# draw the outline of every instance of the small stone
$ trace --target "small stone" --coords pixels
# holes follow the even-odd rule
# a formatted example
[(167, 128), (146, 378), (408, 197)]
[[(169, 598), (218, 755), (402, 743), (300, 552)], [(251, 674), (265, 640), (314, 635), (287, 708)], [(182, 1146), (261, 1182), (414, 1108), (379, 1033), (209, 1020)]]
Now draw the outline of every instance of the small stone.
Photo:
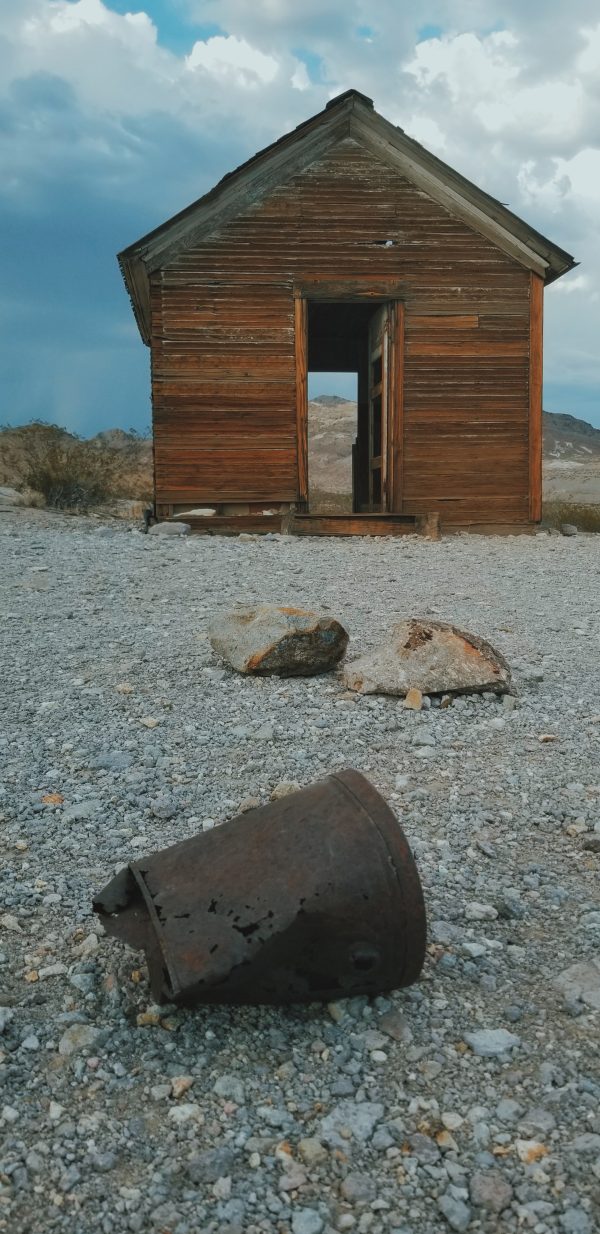
[(345, 1008), (343, 1004), (335, 1002), (327, 1003), (327, 1010), (332, 1020), (336, 1023), (340, 1023), (344, 1018), (346, 1014)]
[(172, 1079), (171, 1084), (171, 1088), (172, 1094), (175, 1099), (178, 1099), (191, 1088), (194, 1082), (194, 1077), (190, 1076), (180, 1076)]
[(68, 970), (66, 965), (61, 962), (57, 962), (57, 963), (40, 969), (38, 974), (41, 981), (52, 977), (66, 974)]
[(58, 1050), (61, 1056), (69, 1057), (84, 1050), (93, 1048), (99, 1038), (99, 1030), (91, 1025), (76, 1023), (67, 1028), (59, 1040)]
[(187, 1163), (187, 1173), (191, 1181), (196, 1185), (216, 1182), (220, 1178), (228, 1175), (235, 1162), (235, 1154), (232, 1148), (221, 1147), (214, 1149), (208, 1149), (203, 1152), (194, 1154)]
[(270, 795), (270, 800), (275, 801), (279, 800), (300, 790), (300, 784), (296, 781), (280, 781), (273, 789)]
[(340, 1189), (342, 1197), (349, 1202), (355, 1204), (362, 1204), (370, 1202), (377, 1197), (377, 1187), (375, 1181), (368, 1174), (353, 1173), (346, 1176), (346, 1178), (342, 1181)]
[(438, 1198), (438, 1206), (446, 1220), (453, 1230), (460, 1231), (466, 1230), (471, 1220), (471, 1211), (467, 1204), (447, 1191)]
[(279, 1180), (279, 1191), (284, 1192), (295, 1191), (307, 1182), (307, 1173), (303, 1166), (297, 1162), (291, 1161), (286, 1170)]
[(324, 1227), (324, 1223), (319, 1214), (315, 1209), (309, 1208), (297, 1208), (293, 1213), (291, 1223), (292, 1234), (322, 1234)]
[(513, 1196), (513, 1188), (498, 1170), (490, 1169), (490, 1170), (473, 1174), (470, 1180), (470, 1199), (475, 1206), (484, 1208), (488, 1211), (498, 1214), (510, 1204)]
[(467, 920), (496, 920), (498, 917), (498, 911), (493, 905), (476, 902), (469, 902), (465, 908), (465, 916)]
[(418, 688), (410, 688), (405, 696), (403, 704), (405, 708), (416, 711), (420, 711), (423, 706), (423, 694)]
[(215, 1198), (222, 1201), (227, 1200), (230, 1198), (232, 1187), (232, 1180), (230, 1176), (223, 1176), (216, 1180), (212, 1188), (212, 1193)]
[(413, 1039), (413, 1033), (410, 1024), (404, 1015), (400, 1011), (392, 1010), (383, 1015), (378, 1022), (379, 1026), (383, 1032), (396, 1041), (410, 1044)]
[(60, 1120), (65, 1111), (65, 1107), (54, 1101), (50, 1101), (49, 1105), (48, 1114), (51, 1121), (56, 1122)]
[(0, 925), (7, 930), (20, 933), (22, 932), (22, 928), (17, 918), (13, 915), (6, 913), (0, 917)]
[(151, 1087), (150, 1094), (153, 1101), (161, 1101), (165, 1100), (172, 1095), (172, 1088), (171, 1084), (166, 1083), (157, 1085)]
[(198, 1121), (202, 1118), (200, 1107), (197, 1103), (182, 1103), (170, 1108), (168, 1114), (169, 1120), (175, 1124), (180, 1125), (193, 1121)]
[(384, 1112), (383, 1103), (342, 1101), (321, 1121), (321, 1135), (326, 1140), (330, 1139), (336, 1141), (350, 1137), (360, 1142), (367, 1142), (371, 1137), (377, 1122), (383, 1118)]
[(154, 524), (148, 528), (148, 534), (161, 537), (184, 536), (191, 534), (191, 525), (184, 522), (177, 522), (159, 522)]
[(578, 528), (575, 525), (567, 523), (560, 524), (560, 532), (562, 536), (567, 537), (572, 537), (577, 535)]
[(245, 1100), (245, 1091), (243, 1082), (237, 1075), (228, 1073), (218, 1077), (213, 1087), (213, 1091), (220, 1097), (232, 1100), (238, 1105), (243, 1105)]
[(140, 719), (140, 723), (145, 727), (149, 729), (153, 729), (159, 726), (159, 720), (151, 716), (147, 716)]
[(38, 1037), (34, 1034), (30, 1034), (25, 1037), (21, 1043), (21, 1048), (34, 1052), (40, 1050), (40, 1042)]
[(309, 1168), (319, 1164), (328, 1158), (328, 1153), (326, 1149), (316, 1137), (308, 1137), (299, 1141), (298, 1146), (298, 1154)]
[(0, 1006), (0, 1033), (4, 1033), (9, 1024), (14, 1017), (14, 1011), (11, 1007), (5, 1006)]
[(451, 1112), (442, 1112), (441, 1119), (444, 1127), (448, 1130), (452, 1132), (460, 1129), (464, 1122), (463, 1118), (459, 1113), (449, 1111)]
[(480, 1057), (490, 1057), (499, 1056), (514, 1048), (518, 1047), (521, 1043), (521, 1038), (505, 1029), (498, 1029), (484, 1029), (464, 1034), (465, 1041), (471, 1048), (474, 1054)]
[(518, 1157), (523, 1163), (528, 1164), (534, 1163), (548, 1155), (549, 1149), (542, 1143), (533, 1139), (517, 1139), (515, 1145)]
[(92, 817), (97, 814), (101, 807), (101, 803), (95, 799), (74, 803), (64, 809), (61, 816), (63, 822), (70, 822), (81, 821)]
[(565, 1234), (592, 1234), (592, 1231), (598, 1227), (592, 1225), (592, 1221), (588, 1213), (583, 1209), (579, 1207), (578, 1208), (570, 1207), (560, 1216), (560, 1224)]
[(138, 1027), (155, 1027), (161, 1024), (161, 1013), (152, 1009), (136, 1014), (136, 1023)]
[(600, 1009), (600, 954), (596, 954), (587, 959), (576, 963), (563, 970), (558, 976), (553, 979), (553, 984), (567, 1001), (581, 1002), (596, 1009)]

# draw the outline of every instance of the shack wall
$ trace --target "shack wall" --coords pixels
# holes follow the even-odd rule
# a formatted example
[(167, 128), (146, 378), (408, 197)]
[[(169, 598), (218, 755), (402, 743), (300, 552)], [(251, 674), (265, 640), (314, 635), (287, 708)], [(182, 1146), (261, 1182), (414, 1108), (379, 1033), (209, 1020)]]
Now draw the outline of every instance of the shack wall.
[(153, 412), (157, 503), (165, 505), (292, 502), (298, 498), (294, 292), (331, 285), (352, 285), (355, 294), (368, 296), (383, 285), (405, 304), (405, 333), (402, 465), (397, 510), (408, 514), (437, 509), (445, 522), (526, 522), (529, 517), (529, 474), (530, 273), (353, 140), (348, 139), (206, 240), (187, 247), (151, 279)]

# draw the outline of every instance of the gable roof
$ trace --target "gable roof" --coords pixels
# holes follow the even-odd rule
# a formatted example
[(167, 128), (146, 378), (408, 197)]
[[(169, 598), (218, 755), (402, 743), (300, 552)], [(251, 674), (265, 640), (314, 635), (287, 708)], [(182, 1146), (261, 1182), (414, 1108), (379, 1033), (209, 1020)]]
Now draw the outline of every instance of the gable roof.
[(149, 275), (169, 262), (201, 235), (205, 237), (264, 197), (277, 186), (286, 181), (343, 138), (352, 137), (382, 161), (391, 166), (476, 231), (484, 235), (508, 255), (542, 277), (547, 285), (578, 264), (572, 257), (497, 201), (435, 156), (375, 111), (372, 99), (351, 89), (331, 100), (324, 109), (226, 175), (212, 190), (117, 255), (143, 340), (150, 341)]

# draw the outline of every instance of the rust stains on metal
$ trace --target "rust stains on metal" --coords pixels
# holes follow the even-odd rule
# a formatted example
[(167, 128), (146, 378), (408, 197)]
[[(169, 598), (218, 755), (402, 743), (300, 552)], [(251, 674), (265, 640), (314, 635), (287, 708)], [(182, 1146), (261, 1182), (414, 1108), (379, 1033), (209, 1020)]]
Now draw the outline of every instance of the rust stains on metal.
[(108, 933), (146, 952), (154, 999), (182, 1003), (284, 1003), (334, 999), (408, 986), (418, 978), (425, 955), (426, 917), (420, 879), (408, 844), (392, 811), (370, 783), (356, 771), (347, 770), (128, 866), (99, 893), (93, 904)]

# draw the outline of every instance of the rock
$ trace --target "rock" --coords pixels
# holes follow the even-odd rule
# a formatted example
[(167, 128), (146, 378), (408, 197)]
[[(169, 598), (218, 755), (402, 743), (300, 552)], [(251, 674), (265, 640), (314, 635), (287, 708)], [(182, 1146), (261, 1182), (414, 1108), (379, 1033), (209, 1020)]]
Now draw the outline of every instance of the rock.
[(299, 790), (301, 785), (296, 781), (280, 781), (273, 789), (270, 795), (270, 800), (275, 801), (279, 800)]
[(592, 1225), (592, 1221), (588, 1213), (583, 1209), (579, 1207), (578, 1208), (570, 1207), (560, 1216), (560, 1225), (565, 1234), (592, 1234), (593, 1229), (598, 1227)]
[(423, 706), (423, 696), (421, 690), (414, 688), (408, 689), (408, 691), (404, 699), (404, 707), (411, 710), (420, 711)]
[(310, 1168), (321, 1163), (328, 1157), (328, 1153), (326, 1149), (316, 1137), (308, 1137), (299, 1141), (298, 1146), (298, 1153), (306, 1165)]
[(500, 1028), (490, 1030), (484, 1029), (464, 1034), (464, 1039), (478, 1057), (492, 1057), (501, 1055), (520, 1045), (520, 1038), (505, 1029)]
[(159, 536), (180, 536), (189, 535), (191, 531), (191, 526), (183, 522), (160, 522), (151, 526), (148, 530), (148, 534)]
[(580, 1001), (596, 1009), (600, 1009), (600, 955), (595, 955), (588, 959), (576, 963), (563, 970), (553, 981), (553, 985), (564, 997), (568, 1001)]
[(6, 1007), (0, 1006), (0, 1033), (4, 1033), (9, 1023), (14, 1017), (14, 1010), (10, 1007)]
[(177, 804), (175, 800), (167, 794), (161, 794), (150, 802), (150, 810), (153, 816), (167, 822), (177, 814)]
[(215, 1198), (219, 1200), (227, 1200), (230, 1198), (232, 1186), (232, 1181), (231, 1176), (224, 1176), (217, 1179), (213, 1185), (212, 1189), (212, 1193)]
[(279, 1180), (279, 1190), (282, 1192), (295, 1191), (307, 1182), (307, 1173), (303, 1166), (297, 1162), (291, 1161), (286, 1170)]
[(350, 1137), (361, 1142), (367, 1142), (372, 1136), (376, 1123), (382, 1119), (384, 1114), (384, 1107), (381, 1103), (367, 1102), (354, 1102), (349, 1100), (340, 1102), (322, 1121), (320, 1130), (322, 1139), (342, 1142)]
[(353, 1173), (346, 1176), (341, 1185), (340, 1189), (342, 1197), (350, 1203), (366, 1203), (371, 1201), (376, 1198), (377, 1192), (377, 1187), (373, 1178), (366, 1174), (357, 1173)]
[(451, 1192), (447, 1191), (438, 1198), (438, 1206), (443, 1215), (451, 1228), (457, 1231), (462, 1231), (466, 1230), (471, 1220), (471, 1211), (467, 1204), (460, 1199), (453, 1196)]
[(195, 1154), (189, 1159), (186, 1168), (187, 1174), (194, 1185), (216, 1182), (220, 1177), (226, 1177), (234, 1165), (235, 1157), (235, 1150), (225, 1147), (220, 1147)]
[(99, 1030), (91, 1025), (76, 1023), (67, 1028), (60, 1038), (58, 1048), (60, 1055), (68, 1057), (87, 1049), (92, 1049), (98, 1040)]
[(518, 1139), (514, 1142), (519, 1160), (525, 1164), (533, 1164), (548, 1155), (549, 1150), (544, 1144), (539, 1141), (532, 1139)]
[(194, 1076), (179, 1076), (172, 1079), (171, 1084), (171, 1088), (172, 1094), (175, 1099), (179, 1099), (183, 1094), (191, 1088), (194, 1082)]
[(293, 1214), (291, 1224), (292, 1234), (321, 1234), (324, 1228), (324, 1223), (317, 1211), (311, 1208), (297, 1208)]
[(26, 504), (24, 496), (15, 489), (8, 486), (0, 486), (0, 509), (5, 509), (22, 506)]
[(560, 527), (560, 531), (562, 536), (568, 537), (572, 537), (577, 535), (577, 529), (576, 525), (566, 523), (562, 523)]
[(334, 667), (344, 654), (348, 641), (348, 634), (338, 621), (324, 614), (294, 608), (261, 605), (236, 609), (218, 616), (209, 628), (209, 639), (214, 650), (237, 671), (256, 675), (309, 676), (327, 671)]
[(196, 1103), (181, 1103), (170, 1108), (168, 1115), (170, 1121), (178, 1125), (193, 1121), (198, 1121), (201, 1117), (201, 1111), (200, 1106)]
[(467, 693), (482, 691), (508, 692), (511, 682), (510, 669), (502, 656), (483, 639), (461, 631), (448, 623), (430, 620), (409, 619), (395, 625), (385, 642), (347, 666), (344, 675), (345, 684), (351, 689), (364, 694), (379, 693), (405, 697), (410, 690), (419, 690), (422, 694)]
[(400, 1012), (396, 1010), (391, 1010), (383, 1015), (378, 1022), (381, 1030), (394, 1040), (410, 1044), (413, 1039), (413, 1033), (410, 1025), (405, 1016)]
[(470, 902), (465, 907), (465, 916), (467, 920), (491, 921), (498, 919), (498, 911), (494, 906), (477, 902)]
[(241, 1079), (234, 1074), (223, 1074), (216, 1080), (213, 1090), (220, 1097), (234, 1101), (238, 1105), (243, 1105), (245, 1100), (245, 1092), (244, 1085)]
[(486, 1210), (497, 1214), (507, 1207), (513, 1198), (513, 1188), (503, 1176), (499, 1170), (491, 1169), (473, 1175), (470, 1180), (470, 1197), (473, 1204)]
[(98, 800), (90, 799), (90, 800), (74, 803), (64, 809), (61, 816), (63, 821), (68, 822), (81, 821), (90, 818), (98, 812), (101, 808), (101, 804)]

